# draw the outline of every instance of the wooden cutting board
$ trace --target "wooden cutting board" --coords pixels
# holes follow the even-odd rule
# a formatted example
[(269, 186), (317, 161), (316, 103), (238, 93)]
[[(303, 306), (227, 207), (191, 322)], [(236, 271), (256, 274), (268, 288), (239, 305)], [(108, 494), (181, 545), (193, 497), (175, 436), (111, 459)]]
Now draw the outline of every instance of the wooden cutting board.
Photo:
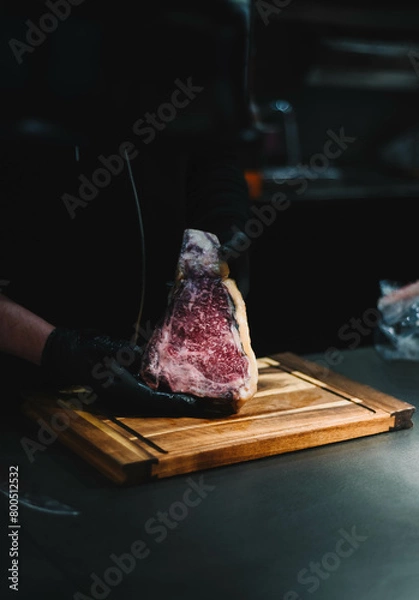
[(25, 415), (37, 422), (49, 425), (58, 434), (58, 439), (116, 484), (138, 484), (153, 480), (324, 445), (386, 432), (392, 432), (412, 427), (412, 416), (416, 408), (405, 402), (335, 373), (290, 353), (281, 353), (258, 359), (259, 373), (258, 391), (255, 396), (242, 407), (239, 414), (220, 419), (172, 418), (135, 418), (118, 415), (112, 420), (78, 403), (78, 408), (68, 395), (52, 397), (42, 393), (26, 394), (22, 409)]

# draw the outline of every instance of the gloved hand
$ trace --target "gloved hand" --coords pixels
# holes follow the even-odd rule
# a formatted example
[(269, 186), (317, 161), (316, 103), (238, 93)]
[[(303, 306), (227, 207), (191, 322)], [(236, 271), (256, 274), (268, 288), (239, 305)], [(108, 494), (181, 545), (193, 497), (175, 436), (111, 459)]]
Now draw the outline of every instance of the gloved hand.
[(219, 231), (218, 238), (221, 244), (220, 256), (228, 263), (230, 271), (230, 277), (235, 280), (238, 287), (244, 299), (248, 296), (250, 285), (250, 279), (249, 274), (250, 270), (249, 249), (249, 239), (241, 230), (237, 230), (233, 233), (231, 229), (230, 231)]
[(185, 394), (155, 391), (144, 384), (136, 374), (139, 370), (142, 351), (139, 346), (134, 346), (125, 340), (115, 340), (94, 330), (75, 330), (58, 327), (53, 330), (48, 338), (43, 351), (41, 367), (51, 384), (62, 387), (78, 385), (90, 388), (97, 394), (97, 403), (103, 403), (108, 407), (140, 416), (156, 416), (179, 417), (184, 416), (204, 418), (225, 416), (233, 412), (230, 406), (212, 399), (204, 399)]

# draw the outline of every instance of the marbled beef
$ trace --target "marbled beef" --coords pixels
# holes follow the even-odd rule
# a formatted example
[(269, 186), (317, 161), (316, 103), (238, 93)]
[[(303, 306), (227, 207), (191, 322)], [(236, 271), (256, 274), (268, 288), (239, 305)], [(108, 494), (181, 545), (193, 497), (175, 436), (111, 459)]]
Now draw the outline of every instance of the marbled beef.
[(186, 229), (184, 234), (174, 284), (170, 292), (165, 315), (155, 329), (143, 353), (141, 376), (151, 388), (186, 393), (200, 397), (222, 399), (232, 404), (236, 411), (245, 400), (252, 397), (256, 391), (258, 374), (255, 356), (251, 346), (245, 303), (233, 279), (229, 278), (228, 266), (220, 257), (220, 243), (214, 234), (194, 229)]

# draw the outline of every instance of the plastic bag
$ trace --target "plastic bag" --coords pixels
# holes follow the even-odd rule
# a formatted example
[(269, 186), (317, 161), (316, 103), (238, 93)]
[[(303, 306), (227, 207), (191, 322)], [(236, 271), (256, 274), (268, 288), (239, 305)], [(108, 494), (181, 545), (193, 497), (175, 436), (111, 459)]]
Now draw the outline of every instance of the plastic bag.
[(374, 335), (374, 345), (377, 352), (386, 360), (400, 360), (419, 361), (419, 280), (408, 285), (383, 279), (380, 283), (381, 296), (378, 301), (377, 306), (380, 315)]

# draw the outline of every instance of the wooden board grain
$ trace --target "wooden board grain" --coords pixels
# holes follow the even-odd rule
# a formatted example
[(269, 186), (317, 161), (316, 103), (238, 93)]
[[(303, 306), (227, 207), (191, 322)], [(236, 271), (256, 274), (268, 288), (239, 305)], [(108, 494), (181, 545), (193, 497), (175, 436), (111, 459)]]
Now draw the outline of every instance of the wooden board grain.
[(114, 420), (88, 406), (73, 402), (71, 396), (26, 393), (22, 411), (33, 420), (43, 419), (47, 423), (61, 423), (58, 439), (117, 485), (143, 483), (150, 480), (296, 451), (386, 432), (390, 432), (411, 427), (414, 406), (360, 383), (344, 377), (290, 353), (282, 353), (258, 359), (259, 372), (258, 391), (252, 399), (244, 404), (239, 413), (222, 419), (170, 418), (140, 418), (116, 414)]

